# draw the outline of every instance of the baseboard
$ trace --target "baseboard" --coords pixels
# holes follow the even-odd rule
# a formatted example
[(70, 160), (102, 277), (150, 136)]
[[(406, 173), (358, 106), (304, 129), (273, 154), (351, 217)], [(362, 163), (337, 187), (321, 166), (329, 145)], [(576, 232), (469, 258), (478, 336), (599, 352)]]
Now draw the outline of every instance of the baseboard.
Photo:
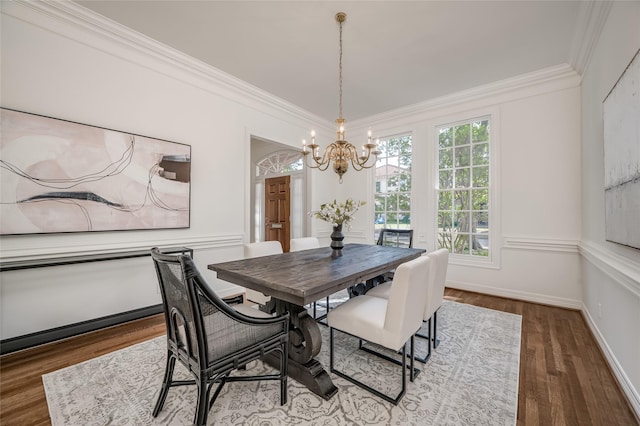
[(0, 341), (0, 355), (1, 355), (33, 347), (93, 331), (153, 315), (164, 312), (161, 304), (151, 306), (111, 315), (51, 329), (7, 339)]
[(602, 335), (586, 306), (583, 304), (582, 311), (583, 317), (596, 340), (610, 368), (620, 387), (627, 398), (632, 409), (639, 423), (640, 423), (640, 395), (636, 390)]
[(578, 310), (580, 310), (584, 307), (582, 301), (578, 300), (556, 297), (535, 293), (526, 292), (506, 289), (471, 283), (447, 280), (446, 286), (450, 288), (475, 292), (490, 295), (529, 302)]

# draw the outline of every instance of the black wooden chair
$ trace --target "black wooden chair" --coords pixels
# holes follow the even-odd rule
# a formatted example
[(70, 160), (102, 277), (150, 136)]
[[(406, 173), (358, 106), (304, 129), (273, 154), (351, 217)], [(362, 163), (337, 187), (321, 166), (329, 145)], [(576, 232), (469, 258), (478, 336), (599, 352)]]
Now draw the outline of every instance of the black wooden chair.
[(413, 229), (398, 229), (384, 228), (380, 230), (380, 231), (376, 245), (381, 245), (398, 247), (402, 247), (413, 248)]
[[(283, 406), (287, 401), (287, 375), (289, 314), (275, 317), (244, 305), (229, 306), (210, 289), (188, 255), (173, 256), (161, 253), (158, 248), (152, 248), (151, 253), (156, 269), (164, 307), (167, 332), (167, 362), (162, 386), (153, 413), (154, 418), (161, 412), (170, 387), (193, 384), (198, 388), (197, 404), (193, 424), (205, 426), (209, 411), (225, 383), (236, 381), (263, 380), (280, 380), (280, 399)], [(232, 372), (271, 352), (280, 353), (280, 373), (260, 376), (230, 376)], [(172, 380), (176, 360), (180, 361), (195, 379), (186, 381)], [(212, 387), (217, 384), (215, 391), (211, 397)]]

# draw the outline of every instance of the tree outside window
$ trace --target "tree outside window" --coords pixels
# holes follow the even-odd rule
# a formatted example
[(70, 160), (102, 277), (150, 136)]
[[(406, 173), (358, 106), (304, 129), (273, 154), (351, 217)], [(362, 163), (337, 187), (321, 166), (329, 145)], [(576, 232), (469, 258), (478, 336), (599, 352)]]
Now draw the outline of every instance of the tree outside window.
[(402, 135), (381, 139), (379, 143), (379, 149), (381, 153), (378, 157), (376, 165), (375, 189), (374, 218), (375, 239), (376, 241), (381, 228), (411, 229), (411, 199), (412, 135)]
[(447, 248), (451, 253), (484, 257), (489, 257), (489, 192), (490, 118), (480, 118), (448, 126), (442, 126), (437, 129), (438, 137), (438, 192), (437, 205), (438, 209), (437, 240), (438, 248)]

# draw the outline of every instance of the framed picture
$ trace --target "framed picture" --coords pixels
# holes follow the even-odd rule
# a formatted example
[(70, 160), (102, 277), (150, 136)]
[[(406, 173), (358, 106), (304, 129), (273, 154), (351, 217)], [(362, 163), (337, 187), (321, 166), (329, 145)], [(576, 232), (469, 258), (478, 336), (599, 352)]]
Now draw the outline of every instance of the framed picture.
[(133, 230), (186, 228), (190, 227), (190, 169), (191, 147), (187, 145), (8, 109), (1, 108), (0, 153), (0, 234), (5, 235)]
[(605, 209), (606, 240), (640, 249), (640, 50), (639, 50), (603, 102), (604, 134)]

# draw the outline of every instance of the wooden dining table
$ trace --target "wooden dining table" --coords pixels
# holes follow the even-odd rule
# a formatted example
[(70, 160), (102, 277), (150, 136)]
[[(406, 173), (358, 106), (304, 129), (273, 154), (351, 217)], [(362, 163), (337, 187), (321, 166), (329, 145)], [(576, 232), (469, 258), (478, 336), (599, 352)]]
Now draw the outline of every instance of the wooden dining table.
[[(340, 291), (364, 282), (396, 268), (403, 263), (416, 258), (425, 253), (424, 249), (394, 247), (364, 244), (345, 244), (341, 256), (336, 256), (331, 248), (327, 247), (213, 264), (208, 265), (208, 269), (215, 271), (218, 278), (271, 296), (271, 302), (260, 308), (271, 313), (281, 314), (285, 312), (290, 312), (290, 341), (288, 371), (290, 377), (305, 385), (312, 391), (325, 399), (331, 398), (338, 391), (329, 375), (320, 362), (315, 359), (321, 349), (322, 339), (318, 323), (307, 311), (306, 305)], [(279, 366), (277, 355), (264, 359), (272, 365)]]

